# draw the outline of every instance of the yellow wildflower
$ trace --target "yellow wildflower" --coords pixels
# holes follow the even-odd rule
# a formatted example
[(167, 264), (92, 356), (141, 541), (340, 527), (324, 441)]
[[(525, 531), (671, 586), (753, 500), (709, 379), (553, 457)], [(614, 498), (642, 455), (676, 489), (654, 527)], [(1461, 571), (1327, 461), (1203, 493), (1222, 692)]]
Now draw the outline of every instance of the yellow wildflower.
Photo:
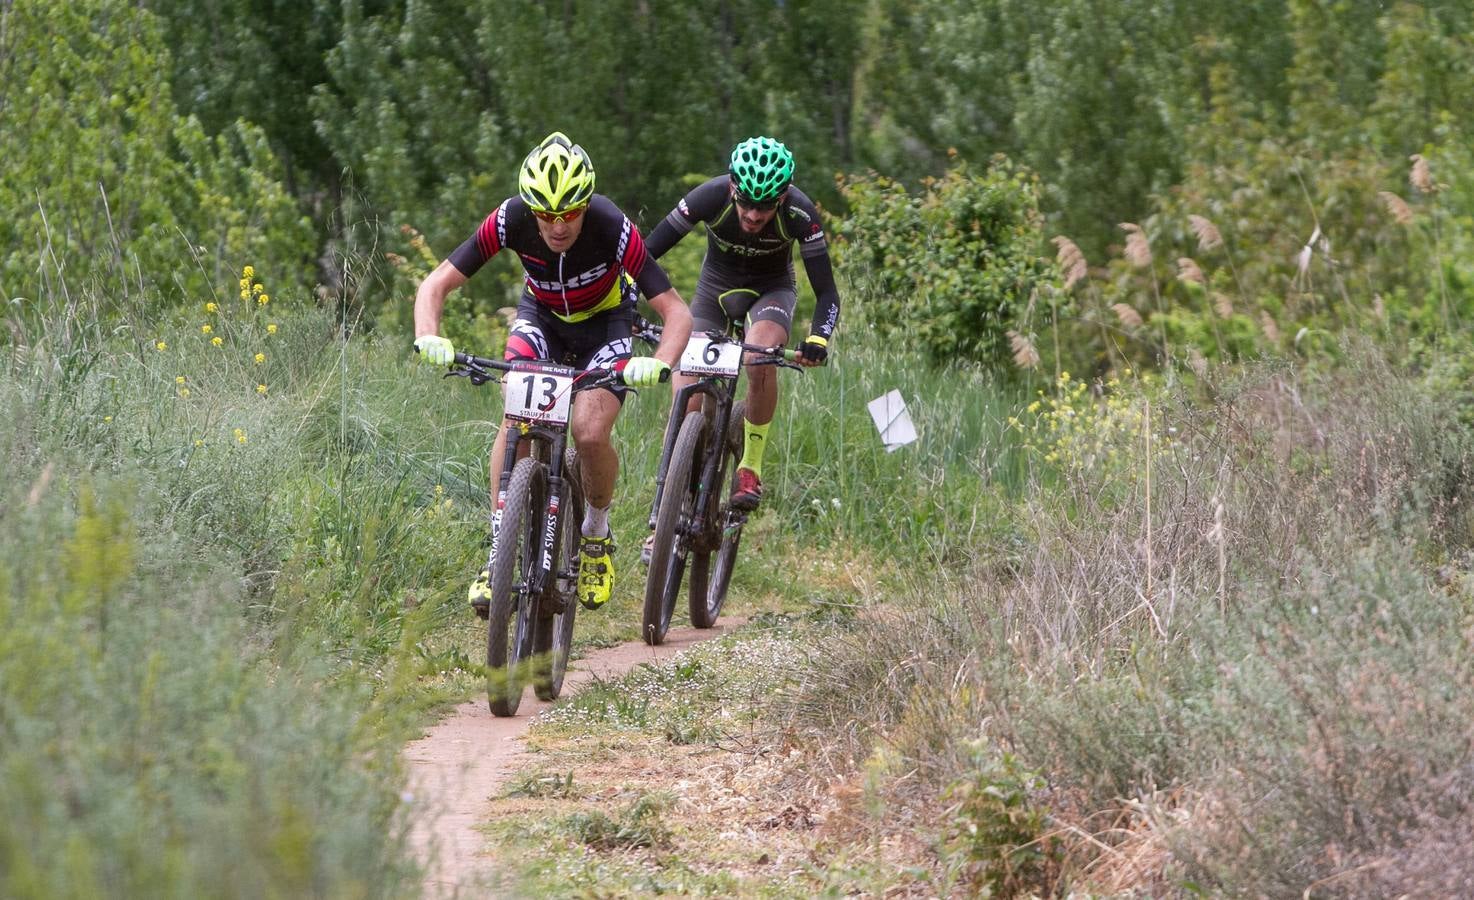
[(212, 345), (218, 348), (223, 345), (223, 340), (220, 336), (216, 336), (211, 340)]
[(250, 292), (248, 287), (243, 286), (240, 292), (240, 298), (243, 300), (250, 300)]
[(162, 340), (158, 340), (155, 345), (157, 351), (162, 352), (167, 350), (167, 343)]
[(212, 333), (213, 329), (210, 324), (205, 324), (201, 326), (201, 330), (203, 334), (208, 334)]
[(194, 445), (196, 448), (203, 447), (204, 443), (203, 439), (197, 439), (194, 441)]
[(238, 443), (243, 444), (247, 443), (247, 435), (244, 429), (240, 428), (236, 428), (233, 433), (235, 438)]
[(243, 273), (244, 279), (249, 280), (254, 277), (254, 268), (250, 265), (246, 265), (243, 269)]
[(114, 418), (110, 415), (104, 417), (103, 421), (106, 423), (111, 423)]
[(176, 376), (176, 384), (180, 385), (184, 385), (186, 382), (186, 378), (183, 376)]
[(256, 392), (261, 395), (267, 394), (267, 387), (264, 383), (257, 385)]
[(276, 335), (278, 326), (274, 323), (270, 323), (267, 327), (267, 333), (270, 335)]
[(186, 399), (190, 396), (190, 392), (187, 387), (183, 387), (178, 389), (178, 396)]
[(254, 357), (254, 362), (259, 365), (264, 363), (266, 359), (264, 353), (258, 353)]
[(205, 311), (208, 313), (213, 313), (217, 312), (218, 306), (213, 302), (207, 302), (205, 305)]
[(254, 283), (252, 286), (252, 293), (257, 294), (261, 294), (264, 289), (262, 283)]
[(268, 304), (270, 299), (268, 294), (262, 293), (257, 299), (258, 305), (264, 306)]

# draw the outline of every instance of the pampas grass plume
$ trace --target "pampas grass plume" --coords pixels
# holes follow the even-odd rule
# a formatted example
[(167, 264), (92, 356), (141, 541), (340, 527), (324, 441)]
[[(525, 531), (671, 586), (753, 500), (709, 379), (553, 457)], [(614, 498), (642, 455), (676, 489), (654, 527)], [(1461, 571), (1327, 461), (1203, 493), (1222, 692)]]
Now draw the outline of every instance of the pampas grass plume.
[(1419, 154), (1414, 154), (1409, 157), (1413, 164), (1410, 174), (1410, 183), (1420, 192), (1426, 194), (1434, 193), (1438, 187), (1433, 180), (1430, 168), (1425, 158)]
[(1068, 238), (1061, 235), (1051, 239), (1058, 249), (1057, 260), (1065, 277), (1064, 288), (1068, 290), (1086, 277), (1087, 271), (1086, 261), (1078, 246)]
[(1207, 252), (1222, 246), (1223, 242), (1220, 232), (1212, 222), (1203, 216), (1195, 215), (1189, 215), (1189, 221), (1192, 229), (1198, 240), (1200, 251)]
[(1152, 256), (1149, 244), (1145, 235), (1140, 226), (1132, 223), (1120, 223), (1119, 227), (1127, 233), (1125, 252), (1126, 259), (1134, 266), (1138, 268), (1145, 268), (1150, 266), (1152, 262)]
[(1015, 364), (1024, 369), (1032, 369), (1038, 366), (1041, 358), (1031, 340), (1026, 336), (1010, 329), (1006, 333), (1009, 338)]
[(1386, 210), (1398, 224), (1405, 225), (1410, 224), (1413, 219), (1413, 213), (1408, 204), (1399, 196), (1391, 192), (1383, 191), (1377, 195), (1382, 199)]
[(1111, 308), (1115, 313), (1123, 326), (1129, 329), (1139, 328), (1143, 323), (1143, 318), (1134, 308), (1123, 302), (1114, 304)]

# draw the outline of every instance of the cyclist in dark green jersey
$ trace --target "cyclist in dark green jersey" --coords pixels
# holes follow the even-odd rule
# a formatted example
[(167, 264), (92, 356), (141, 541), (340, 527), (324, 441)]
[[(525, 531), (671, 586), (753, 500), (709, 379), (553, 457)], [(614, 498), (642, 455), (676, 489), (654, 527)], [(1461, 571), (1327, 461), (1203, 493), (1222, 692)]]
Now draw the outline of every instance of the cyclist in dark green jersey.
[[(768, 347), (788, 342), (797, 295), (792, 246), (796, 242), (817, 302), (809, 333), (800, 348), (800, 362), (811, 367), (824, 363), (837, 322), (840, 302), (820, 216), (813, 202), (793, 184), (794, 158), (786, 146), (771, 138), (758, 136), (740, 142), (732, 152), (728, 174), (710, 180), (690, 191), (652, 232), (646, 244), (652, 258), (659, 259), (699, 222), (706, 223), (708, 244), (691, 309), (694, 331), (725, 330), (728, 318), (745, 323), (747, 342)], [(734, 508), (750, 511), (758, 506), (762, 495), (762, 460), (778, 398), (777, 372), (770, 366), (749, 366), (744, 454), (738, 468), (738, 485), (730, 501)], [(676, 391), (691, 380), (674, 377)]]

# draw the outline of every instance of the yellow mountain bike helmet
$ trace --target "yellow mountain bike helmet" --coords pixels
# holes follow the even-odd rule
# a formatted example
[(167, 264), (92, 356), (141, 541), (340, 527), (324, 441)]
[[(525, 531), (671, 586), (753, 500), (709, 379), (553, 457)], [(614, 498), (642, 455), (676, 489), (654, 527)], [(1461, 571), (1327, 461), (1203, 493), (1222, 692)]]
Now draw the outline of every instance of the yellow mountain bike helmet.
[(519, 175), (519, 196), (536, 212), (562, 213), (587, 204), (594, 191), (595, 175), (590, 159), (581, 146), (574, 144), (561, 132), (554, 132), (544, 139), (524, 160)]

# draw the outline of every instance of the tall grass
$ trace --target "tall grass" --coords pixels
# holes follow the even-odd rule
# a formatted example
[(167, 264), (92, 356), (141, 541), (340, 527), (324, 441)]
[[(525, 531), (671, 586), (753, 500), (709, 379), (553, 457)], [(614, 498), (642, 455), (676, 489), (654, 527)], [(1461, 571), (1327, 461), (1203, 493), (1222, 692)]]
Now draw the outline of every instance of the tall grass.
[(136, 296), (126, 308), (89, 290), (44, 300), (12, 317), (9, 342), (1, 351), (0, 407), (8, 414), (0, 449), (9, 476), (0, 498), (0, 787), (0, 894), (7, 896), (410, 896), (420, 889), (405, 843), (398, 753), (418, 698), (417, 675), (444, 667), (431, 638), (460, 609), (460, 573), (471, 568), (484, 527), (460, 509), (484, 503), (484, 477), (457, 465), (480, 454), (485, 432), (442, 422), (479, 420), (478, 397), (449, 393), (382, 342), (343, 339), (340, 327), (320, 313), (264, 291), (160, 316)]
[[(1468, 680), (1470, 594), (1442, 563), (1463, 558), (1470, 534), (1462, 490), (1470, 471), (1470, 435), (1455, 424), (1452, 401), (1365, 348), (1347, 348), (1350, 364), (1324, 375), (1265, 365), (1240, 378), (1147, 390), (1134, 401), (1145, 413), (1134, 433), (1111, 432), (1122, 444), (1114, 466), (1059, 452), (1035, 474), (1053, 487), (1029, 492), (1014, 514), (1019, 548), (987, 547), (978, 568), (942, 587), (923, 576), (908, 595), (823, 641), (793, 708), (796, 723), (860, 759), (876, 745), (891, 747), (921, 777), (909, 790), (941, 829), (990, 825), (947, 822), (948, 806), (934, 802), (950, 782), (972, 778), (977, 740), (1046, 778), (1029, 801), (1050, 814), (1037, 844), (1074, 863), (1062, 869), (1037, 868), (1037, 878), (1108, 879), (1112, 864), (1149, 843), (1160, 856), (1151, 877), (1213, 886), (1213, 892), (1279, 895), (1321, 884), (1326, 893), (1375, 894), (1381, 873), (1407, 844), (1468, 803), (1458, 776), (1470, 759)], [(976, 864), (982, 879), (993, 878), (1002, 856)], [(1028, 889), (1062, 891), (1065, 882), (1045, 880)], [(1113, 827), (1145, 810), (1131, 830)]]

